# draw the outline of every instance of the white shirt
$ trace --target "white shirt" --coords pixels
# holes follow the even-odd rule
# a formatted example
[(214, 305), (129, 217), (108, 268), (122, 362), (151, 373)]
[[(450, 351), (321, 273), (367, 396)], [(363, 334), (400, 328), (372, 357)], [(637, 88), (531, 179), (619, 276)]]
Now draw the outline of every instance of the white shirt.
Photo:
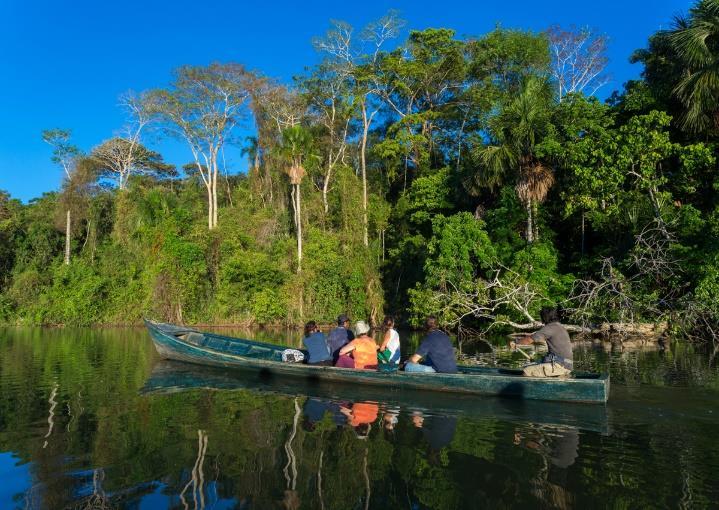
[(400, 341), (398, 332), (392, 328), (387, 331), (390, 333), (390, 339), (386, 347), (390, 350), (390, 355), (389, 357), (390, 363), (399, 363), (400, 357)]

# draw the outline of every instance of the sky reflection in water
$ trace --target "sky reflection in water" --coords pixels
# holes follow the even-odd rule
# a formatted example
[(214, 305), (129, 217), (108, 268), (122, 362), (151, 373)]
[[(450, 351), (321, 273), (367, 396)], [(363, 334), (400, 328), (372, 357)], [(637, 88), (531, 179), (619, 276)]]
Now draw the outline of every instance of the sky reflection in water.
[(719, 377), (707, 354), (676, 344), (665, 352), (615, 353), (587, 349), (576, 352), (581, 368), (611, 368), (614, 387), (607, 407), (418, 395), (343, 386), (310, 386), (284, 381), (261, 382), (235, 374), (158, 360), (144, 329), (64, 330), (16, 329), (0, 331), (0, 508), (345, 508), (626, 507), (709, 507), (719, 499), (716, 475), (719, 465), (719, 447), (712, 438), (718, 422)]

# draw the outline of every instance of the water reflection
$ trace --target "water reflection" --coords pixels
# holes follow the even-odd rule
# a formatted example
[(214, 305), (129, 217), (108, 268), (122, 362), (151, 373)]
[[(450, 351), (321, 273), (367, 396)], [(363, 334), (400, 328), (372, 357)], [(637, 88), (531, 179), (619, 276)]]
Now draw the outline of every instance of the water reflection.
[(579, 351), (582, 364), (612, 370), (613, 387), (609, 406), (588, 406), (410, 393), (389, 389), (265, 380), (188, 365), (158, 362), (144, 330), (14, 330), (0, 335), (0, 508), (260, 508), (408, 508), (423, 509), (507, 507), (711, 507), (719, 498), (716, 476), (719, 465), (719, 447), (713, 437), (717, 424), (718, 376), (707, 355), (674, 345), (664, 353), (611, 353)]

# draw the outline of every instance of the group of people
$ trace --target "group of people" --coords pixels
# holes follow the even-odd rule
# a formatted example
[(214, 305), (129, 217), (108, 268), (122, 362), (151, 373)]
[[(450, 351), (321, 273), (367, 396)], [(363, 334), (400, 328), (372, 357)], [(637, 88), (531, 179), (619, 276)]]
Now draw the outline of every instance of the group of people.
[[(400, 367), (400, 339), (392, 316), (385, 317), (381, 327), (383, 340), (378, 344), (371, 334), (373, 329), (364, 321), (357, 321), (351, 330), (348, 316), (343, 314), (337, 318), (337, 326), (327, 335), (321, 332), (315, 321), (308, 322), (305, 326), (305, 337), (303, 341), (308, 353), (307, 364), (358, 369), (377, 369), (381, 364), (393, 370)], [(540, 363), (534, 363), (524, 367), (524, 375), (534, 377), (553, 377), (569, 375), (573, 368), (572, 348), (568, 332), (560, 322), (557, 309), (548, 307), (541, 310), (543, 327), (535, 333), (511, 342), (512, 346), (542, 342), (546, 343), (549, 352)], [(439, 328), (437, 317), (429, 316), (425, 322), (425, 336), (414, 354), (409, 357), (404, 364), (404, 371), (409, 372), (434, 373), (458, 373), (455, 352), (449, 336)]]
[[(373, 329), (364, 321), (357, 321), (351, 330), (349, 318), (343, 314), (338, 317), (336, 327), (326, 335), (320, 331), (315, 321), (308, 322), (305, 326), (305, 337), (303, 341), (308, 353), (308, 364), (358, 369), (376, 369), (381, 365), (398, 369), (400, 362), (400, 340), (393, 317), (387, 315), (382, 324), (382, 339), (379, 345), (371, 335)], [(425, 322), (426, 335), (415, 354), (410, 357), (404, 365), (404, 370), (410, 372), (430, 372), (457, 373), (457, 368), (454, 351), (449, 336), (438, 329), (437, 317), (429, 316)]]

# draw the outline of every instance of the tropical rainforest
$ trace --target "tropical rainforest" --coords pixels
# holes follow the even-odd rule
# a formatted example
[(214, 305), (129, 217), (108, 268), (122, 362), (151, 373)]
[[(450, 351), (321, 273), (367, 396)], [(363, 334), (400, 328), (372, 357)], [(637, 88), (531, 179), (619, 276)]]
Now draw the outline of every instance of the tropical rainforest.
[[(233, 62), (178, 67), (169, 83), (121, 97), (127, 123), (95, 147), (80, 148), (73, 143), (71, 126), (40, 131), (64, 180), (61, 189), (24, 203), (0, 191), (0, 322), (11, 324), (133, 324), (147, 316), (181, 322), (228, 324), (296, 324), (311, 319), (330, 323), (340, 312), (377, 322), (385, 312), (416, 326), (427, 313), (437, 314), (447, 328), (534, 328), (541, 306), (560, 305), (568, 322), (578, 325), (660, 323), (689, 339), (718, 338), (719, 321), (719, 0), (702, 0), (628, 58), (644, 67), (640, 77), (600, 102), (594, 94), (607, 85), (606, 36), (586, 28), (551, 27), (542, 32), (497, 28), (481, 36), (461, 38), (448, 27), (412, 31), (394, 11), (360, 29), (335, 20), (324, 35), (312, 41), (320, 55), (316, 65), (287, 84)], [(152, 147), (161, 138), (171, 138), (186, 146), (187, 164), (177, 169)], [(241, 147), (248, 161), (247, 172), (230, 172), (225, 166), (225, 147)]]

